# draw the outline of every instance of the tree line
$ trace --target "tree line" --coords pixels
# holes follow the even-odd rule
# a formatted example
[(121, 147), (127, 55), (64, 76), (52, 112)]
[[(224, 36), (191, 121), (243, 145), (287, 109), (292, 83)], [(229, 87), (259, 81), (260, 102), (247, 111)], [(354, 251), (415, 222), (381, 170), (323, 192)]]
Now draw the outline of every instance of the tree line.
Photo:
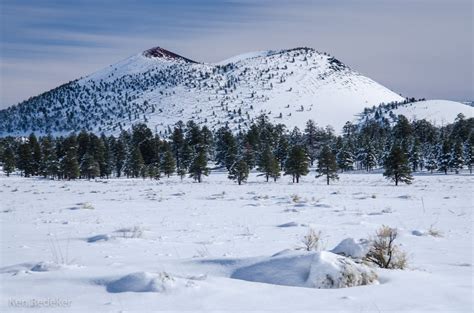
[(265, 115), (260, 116), (248, 129), (236, 132), (225, 126), (213, 131), (192, 121), (176, 123), (167, 138), (161, 138), (144, 124), (136, 124), (128, 131), (123, 131), (117, 136), (98, 135), (84, 131), (66, 136), (43, 136), (39, 138), (33, 133), (28, 137), (12, 137), (0, 138), (0, 161), (7, 176), (16, 171), (25, 177), (38, 176), (54, 179), (86, 179), (119, 177), (159, 179), (177, 174), (183, 179), (188, 176), (200, 183), (214, 169), (226, 169), (229, 178), (241, 184), (247, 180), (250, 171), (255, 169), (266, 181), (275, 181), (283, 175), (290, 175), (294, 183), (299, 183), (300, 178), (309, 174), (311, 168), (315, 168), (316, 177), (324, 177), (327, 183), (338, 179), (338, 173), (353, 170), (371, 171), (384, 168), (383, 174), (397, 185), (401, 182), (412, 183), (412, 172), (418, 171), (456, 173), (465, 168), (472, 172), (473, 133), (474, 119), (465, 117), (460, 114), (452, 124), (438, 127), (425, 120), (410, 121), (402, 115), (398, 116), (395, 124), (382, 120), (370, 119), (359, 125), (346, 122), (341, 135), (336, 135), (331, 127), (320, 128), (310, 119), (302, 132), (297, 126), (290, 130), (281, 124), (272, 124)]

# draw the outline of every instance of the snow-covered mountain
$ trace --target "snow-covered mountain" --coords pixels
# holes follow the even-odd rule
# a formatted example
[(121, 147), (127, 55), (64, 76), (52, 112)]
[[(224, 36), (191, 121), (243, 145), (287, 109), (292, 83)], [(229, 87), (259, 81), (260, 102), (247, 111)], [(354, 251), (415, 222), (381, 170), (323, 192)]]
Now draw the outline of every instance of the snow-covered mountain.
[(14, 134), (76, 131), (82, 129), (99, 132), (116, 133), (138, 122), (144, 122), (158, 132), (166, 132), (169, 126), (180, 120), (186, 121), (190, 119), (213, 128), (227, 124), (234, 129), (247, 127), (255, 117), (265, 113), (274, 123), (282, 123), (290, 128), (296, 126), (302, 127), (308, 119), (313, 119), (321, 126), (332, 125), (338, 132), (347, 120), (352, 120), (367, 107), (402, 100), (402, 97), (348, 67), (330, 55), (308, 48), (248, 53), (214, 64), (199, 63), (173, 53), (162, 48), (156, 47), (133, 56), (90, 75), (58, 87), (0, 112), (0, 135)]

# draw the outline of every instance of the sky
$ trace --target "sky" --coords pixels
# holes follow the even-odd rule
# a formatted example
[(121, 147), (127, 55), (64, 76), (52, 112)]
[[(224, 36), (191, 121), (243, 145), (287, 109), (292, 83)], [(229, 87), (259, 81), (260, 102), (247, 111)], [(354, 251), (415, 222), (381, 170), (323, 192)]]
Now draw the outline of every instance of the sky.
[(194, 60), (204, 62), (216, 62), (241, 53), (260, 50), (292, 48), (304, 46), (327, 52), (351, 67), (403, 96), (433, 99), (474, 100), (473, 81), (473, 0), (223, 0), (77, 0), (73, 1), (53, 0), (0, 0), (0, 71), (0, 110), (67, 82), (84, 76), (154, 46), (159, 46)]

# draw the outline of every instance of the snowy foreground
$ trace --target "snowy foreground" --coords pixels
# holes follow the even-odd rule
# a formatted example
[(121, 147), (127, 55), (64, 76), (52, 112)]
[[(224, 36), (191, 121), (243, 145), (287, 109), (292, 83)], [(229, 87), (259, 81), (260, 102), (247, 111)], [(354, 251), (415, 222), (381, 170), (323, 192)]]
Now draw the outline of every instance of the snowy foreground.
[[(265, 183), (261, 177), (251, 176), (247, 184), (240, 186), (226, 179), (225, 173), (214, 173), (201, 184), (175, 177), (158, 181), (120, 179), (97, 181), (52, 181), (0, 176), (1, 258), (0, 270), (1, 284), (0, 312), (128, 312), (187, 311), (372, 312), (473, 312), (472, 232), (473, 224), (472, 206), (473, 176), (439, 175), (415, 176), (414, 185), (394, 187), (379, 174), (343, 174), (337, 184), (326, 186), (323, 179), (308, 177), (299, 185), (290, 183), (288, 176), (275, 183)], [(378, 278), (369, 285), (335, 289), (317, 289), (320, 274), (334, 269), (334, 254), (286, 250), (297, 248), (310, 227), (322, 232), (323, 250), (329, 251), (346, 238), (368, 238), (383, 224), (399, 229), (400, 237), (396, 240), (409, 255), (409, 268), (403, 271), (374, 269)], [(429, 228), (442, 232), (440, 237), (429, 235)]]

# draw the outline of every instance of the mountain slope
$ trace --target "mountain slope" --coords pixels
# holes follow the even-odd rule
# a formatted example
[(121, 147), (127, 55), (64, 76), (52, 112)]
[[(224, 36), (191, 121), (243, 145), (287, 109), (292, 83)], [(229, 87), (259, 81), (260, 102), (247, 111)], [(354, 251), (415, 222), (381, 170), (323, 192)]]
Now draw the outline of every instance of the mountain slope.
[(34, 131), (39, 133), (76, 131), (82, 129), (98, 132), (116, 133), (138, 122), (145, 122), (153, 129), (160, 132), (166, 132), (168, 126), (180, 120), (194, 119), (198, 123), (207, 123), (212, 129), (227, 124), (234, 129), (247, 127), (253, 119), (261, 114), (267, 114), (273, 122), (282, 123), (290, 127), (297, 126), (302, 127), (308, 119), (313, 119), (321, 126), (332, 125), (338, 132), (347, 120), (351, 120), (366, 107), (390, 102), (403, 100), (403, 98), (377, 83), (353, 70), (329, 55), (307, 48), (249, 53), (214, 64), (199, 63), (157, 47), (131, 57), (81, 79), (66, 84), (0, 112), (0, 135), (28, 133)]
[(368, 118), (372, 118), (379, 119), (383, 117), (387, 119), (391, 122), (395, 122), (397, 115), (403, 115), (412, 120), (419, 120), (424, 119), (437, 126), (442, 126), (453, 122), (456, 118), (458, 114), (462, 114), (466, 117), (470, 118), (474, 116), (474, 109), (472, 106), (459, 102), (444, 100), (423, 100), (406, 103), (382, 105), (376, 108), (377, 109), (366, 110), (365, 114), (362, 114), (361, 120)]

